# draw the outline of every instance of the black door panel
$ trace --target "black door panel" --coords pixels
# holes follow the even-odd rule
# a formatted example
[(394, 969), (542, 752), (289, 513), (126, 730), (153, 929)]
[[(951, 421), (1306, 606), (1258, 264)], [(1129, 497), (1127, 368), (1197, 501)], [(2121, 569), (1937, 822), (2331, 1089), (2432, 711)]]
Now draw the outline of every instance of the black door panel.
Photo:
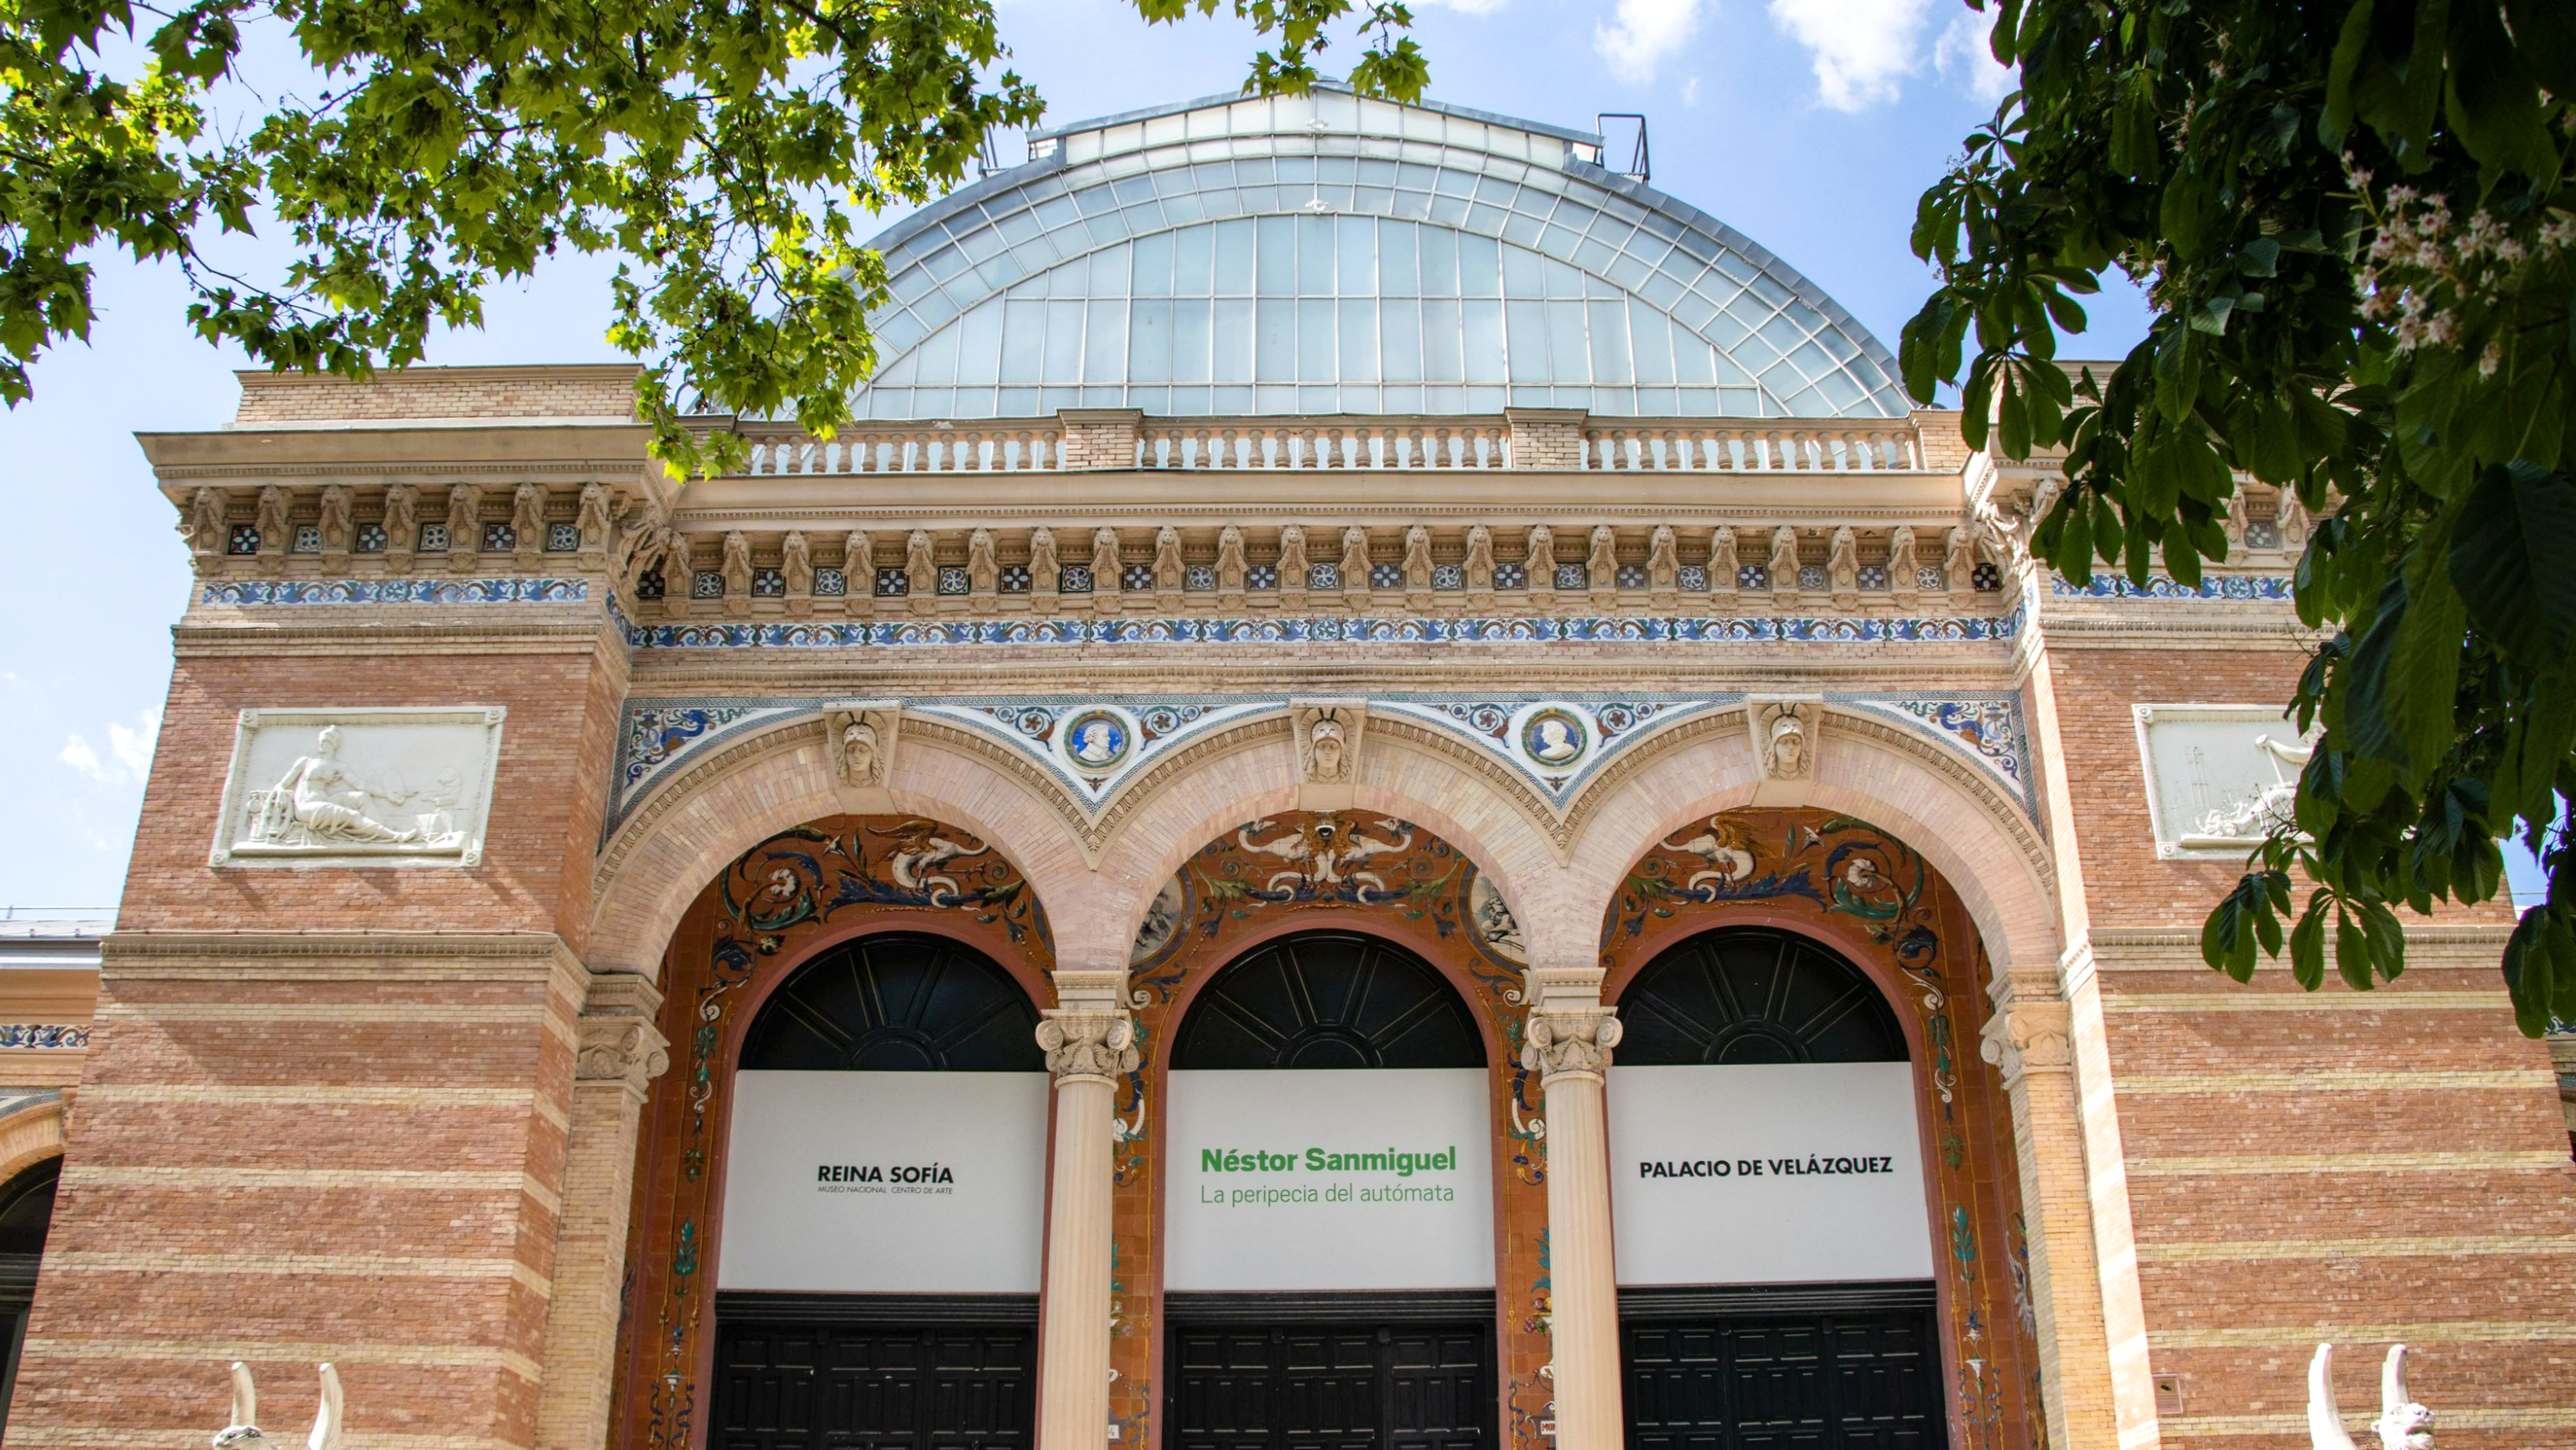
[(1166, 1330), (1169, 1367), (1163, 1450), (1497, 1450), (1492, 1330), (1483, 1324), (1437, 1325), (1400, 1323), (1388, 1325), (1172, 1325)]
[(1788, 1313), (1725, 1313), (1631, 1318), (1622, 1328), (1627, 1438), (1631, 1450), (1938, 1450), (1946, 1436), (1938, 1358), (1931, 1335), (1931, 1309), (1907, 1307)]
[(1033, 1444), (1035, 1333), (1025, 1325), (897, 1325), (719, 1320), (713, 1450), (1026, 1450)]

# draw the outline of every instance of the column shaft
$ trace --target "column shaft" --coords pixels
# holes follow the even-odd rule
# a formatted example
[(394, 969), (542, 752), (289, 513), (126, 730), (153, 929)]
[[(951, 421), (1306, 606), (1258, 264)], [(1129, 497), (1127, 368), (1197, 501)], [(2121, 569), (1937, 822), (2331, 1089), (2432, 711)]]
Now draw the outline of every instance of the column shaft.
[(1599, 1003), (1600, 972), (1588, 966), (1531, 972), (1533, 1005), (1526, 1020), (1521, 1064), (1541, 1076), (1546, 1112), (1552, 1355), (1557, 1450), (1618, 1450), (1624, 1435), (1604, 1086), (1604, 1076), (1622, 1028), (1612, 1011)]
[(1548, 1157), (1549, 1262), (1558, 1450), (1613, 1450), (1622, 1443), (1623, 1423), (1603, 1078), (1591, 1072), (1559, 1072), (1545, 1079)]
[(1036, 1033), (1054, 1077), (1055, 1108), (1046, 1255), (1041, 1304), (1037, 1450), (1099, 1450), (1106, 1442), (1109, 1421), (1110, 1323), (1113, 1240), (1113, 1121), (1116, 1078), (1137, 1064), (1134, 1020), (1115, 1004), (1115, 986), (1106, 994), (1092, 989), (1123, 982), (1123, 973), (1058, 973), (1060, 1000), (1083, 1003), (1048, 1010)]

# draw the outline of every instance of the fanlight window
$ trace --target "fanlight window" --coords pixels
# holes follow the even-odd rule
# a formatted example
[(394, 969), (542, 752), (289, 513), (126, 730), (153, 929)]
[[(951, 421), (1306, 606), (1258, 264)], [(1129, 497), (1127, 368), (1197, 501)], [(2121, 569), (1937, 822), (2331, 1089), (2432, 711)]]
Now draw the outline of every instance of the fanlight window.
[(1460, 996), (1431, 964), (1395, 945), (1364, 935), (1321, 932), (1293, 936), (1261, 947), (1225, 967), (1193, 1001), (1175, 1040), (1173, 1066), (1178, 1069), (1330, 1069), (1482, 1067), (1485, 1057), (1477, 1026)]
[(1040, 1017), (1023, 989), (1001, 967), (979, 953), (935, 935), (892, 934), (862, 938), (826, 951), (799, 968), (766, 1002), (746, 1033), (739, 1066), (747, 1070), (832, 1071), (1043, 1071), (1045, 1061), (1033, 1034)]
[(1703, 934), (1665, 950), (1644, 967), (1617, 1003), (1624, 1034), (1615, 1056), (1624, 1066), (1902, 1061), (1909, 1057), (1903, 1031), (1884, 993), (1857, 966), (1803, 936), (1774, 930), (1732, 927)]

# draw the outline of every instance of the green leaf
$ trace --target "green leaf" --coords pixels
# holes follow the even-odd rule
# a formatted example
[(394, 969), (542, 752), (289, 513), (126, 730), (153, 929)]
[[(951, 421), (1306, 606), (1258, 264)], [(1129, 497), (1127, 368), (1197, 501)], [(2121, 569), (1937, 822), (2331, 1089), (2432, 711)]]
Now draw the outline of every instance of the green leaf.
[(2502, 24), (2491, 0), (2455, 0), (2451, 12), (2445, 116), (2470, 155), (2488, 167), (2555, 179), (2558, 164), (2533, 80)]
[(2505, 7), (2516, 49), (2538, 83), (2563, 100), (2576, 98), (2576, 7), (2559, 0), (2507, 0)]
[(2566, 667), (2576, 636), (2576, 484), (2524, 460), (2488, 467), (2461, 503), (2448, 556), (2449, 577), (2466, 607), (2469, 622), (2517, 661), (2537, 671)]
[(2523, 912), (2503, 954), (2502, 971), (2513, 1005), (2517, 1026), (2526, 1037), (2539, 1038), (2547, 1033), (2557, 990), (2553, 977), (2560, 971), (2576, 969), (2576, 962), (2557, 962), (2554, 954), (2549, 907), (2537, 906)]
[(2291, 967), (2294, 979), (2304, 990), (2314, 991), (2321, 988), (2324, 974), (2323, 947), (2324, 911), (2327, 898), (2319, 891), (2302, 916), (2290, 935)]
[(2337, 972), (2346, 985), (2357, 991), (2368, 991), (2376, 986), (2371, 959), (2371, 944), (2362, 923), (2355, 920), (2338, 902), (2335, 912), (2334, 960)]
[(2318, 131), (2320, 142), (2330, 151), (2340, 152), (2344, 147), (2354, 114), (2354, 90), (2373, 37), (2375, 14), (2373, 0), (2355, 0), (2345, 16), (2329, 61), (2327, 100), (2320, 117)]

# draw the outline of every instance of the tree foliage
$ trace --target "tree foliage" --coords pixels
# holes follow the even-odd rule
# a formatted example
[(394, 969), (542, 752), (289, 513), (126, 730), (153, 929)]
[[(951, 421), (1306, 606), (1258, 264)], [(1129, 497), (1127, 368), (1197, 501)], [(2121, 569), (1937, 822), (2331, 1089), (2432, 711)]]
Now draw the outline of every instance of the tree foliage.
[[(0, 399), (30, 397), (29, 363), (52, 343), (87, 336), (94, 309), (92, 257), (102, 247), (177, 263), (192, 293), (188, 319), (207, 340), (237, 342), (257, 363), (354, 375), (417, 360), (434, 328), (478, 324), (487, 291), (561, 250), (617, 254), (612, 341), (648, 364), (638, 395), (665, 458), (682, 469), (723, 465), (730, 439), (697, 440), (680, 422), (684, 399), (727, 412), (792, 412), (808, 430), (829, 437), (876, 360), (864, 316), (884, 298), (885, 270), (857, 230), (866, 214), (927, 200), (962, 180), (993, 131), (1036, 123), (1041, 98), (1008, 69), (990, 0), (201, 0), (165, 10), (142, 0), (0, 0)], [(1383, 0), (1133, 0), (1148, 22), (1221, 12), (1250, 22), (1263, 39), (1246, 90), (1304, 91), (1335, 26), (1349, 26), (1363, 49), (1350, 81), (1364, 93), (1416, 97), (1427, 78), (1403, 5)], [(309, 62), (321, 91), (310, 98), (259, 98), (237, 76), (248, 44), (263, 35)], [(212, 233), (283, 227), (294, 254), (282, 277), (257, 280), (226, 271)]]
[[(2576, 719), (2576, 484), (2570, 484), (2576, 300), (2576, 4), (2551, 0), (1998, 0), (1992, 50), (2021, 69), (2020, 86), (1921, 201), (1913, 241), (1943, 283), (1903, 332), (1901, 363), (1916, 397), (1959, 379), (1970, 437), (2014, 457), (2063, 446), (2067, 481), (2035, 531), (2034, 550), (2071, 579), (2112, 564), (2141, 584), (2158, 565), (2185, 584), (2226, 553), (2229, 499), (2247, 476), (2291, 493), (2318, 522), (2295, 572), (2298, 615), (2323, 635), (2285, 713), (2320, 735), (2294, 804), (2204, 927), (2203, 955), (2239, 980), (2286, 946), (2295, 979), (2316, 988), (2328, 963), (2356, 989), (2403, 970), (2399, 908), (2486, 901), (2500, 890), (2499, 835), (2518, 834), (2542, 855), (2547, 901), (2523, 913), (2501, 963), (2521, 1028), (2576, 1019), (2576, 853), (2566, 841)], [(2081, 296), (2114, 267), (2147, 290), (2151, 335), (2104, 376), (2075, 380), (2054, 361), (2056, 329), (2082, 330)]]

